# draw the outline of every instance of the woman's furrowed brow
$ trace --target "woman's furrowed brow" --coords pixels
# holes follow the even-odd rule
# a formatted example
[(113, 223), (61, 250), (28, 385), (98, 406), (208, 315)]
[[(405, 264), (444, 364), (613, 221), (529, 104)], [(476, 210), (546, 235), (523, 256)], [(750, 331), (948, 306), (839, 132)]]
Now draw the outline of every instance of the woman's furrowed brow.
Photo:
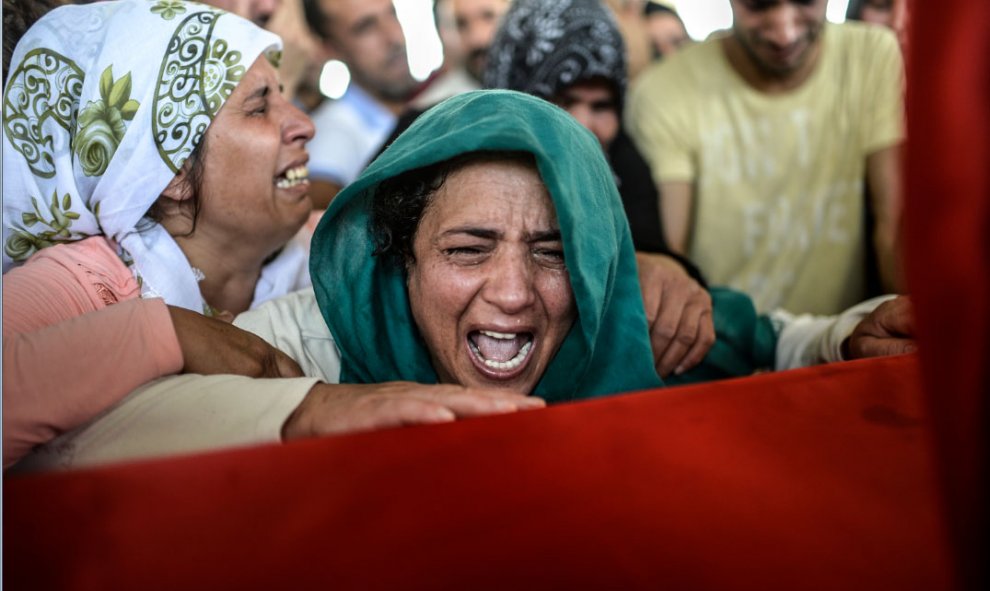
[(559, 229), (552, 229), (550, 230), (543, 230), (530, 233), (528, 239), (529, 242), (543, 242), (560, 241), (562, 237)]
[(466, 234), (474, 237), (486, 239), (498, 239), (502, 234), (498, 231), (490, 228), (470, 226), (461, 226), (448, 229), (442, 232), (440, 236), (451, 236), (461, 234)]
[[(462, 226), (445, 230), (439, 236), (445, 237), (464, 234), (479, 238), (493, 240), (501, 238), (503, 236), (502, 232), (494, 229), (482, 227), (468, 226)], [(525, 237), (525, 242), (540, 242), (561, 241), (561, 233), (559, 229), (548, 229), (546, 230), (540, 230), (527, 233)]]

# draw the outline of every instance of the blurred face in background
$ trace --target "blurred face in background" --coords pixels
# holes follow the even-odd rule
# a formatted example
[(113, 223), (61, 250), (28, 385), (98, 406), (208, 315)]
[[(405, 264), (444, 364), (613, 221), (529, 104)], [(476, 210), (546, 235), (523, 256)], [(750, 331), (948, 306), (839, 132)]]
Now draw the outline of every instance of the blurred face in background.
[(860, 18), (865, 22), (891, 27), (892, 17), (893, 0), (865, 0), (861, 9)]
[(680, 18), (674, 13), (662, 11), (652, 13), (646, 17), (646, 28), (652, 47), (654, 59), (668, 57), (677, 51), (690, 40), (684, 25)]
[(817, 52), (826, 14), (827, 0), (731, 0), (733, 15), (733, 36), (739, 43), (751, 62), (766, 77), (785, 79), (800, 71), (811, 62)]
[(607, 151), (618, 134), (620, 126), (618, 103), (615, 90), (611, 83), (604, 79), (592, 79), (579, 82), (566, 88), (555, 97), (553, 102), (570, 113), (579, 123), (594, 134), (599, 141), (604, 151)]
[(403, 102), (417, 85), (409, 70), (406, 48), (406, 41), (391, 0), (322, 0), (321, 7), (327, 18), (326, 29), (329, 36), (327, 46), (332, 55), (347, 64), (353, 78), (363, 88), (378, 98), (387, 102)]
[(447, 68), (458, 66), (464, 61), (463, 50), (456, 24), (453, 8), (453, 0), (435, 0), (434, 7), (434, 19), (443, 49), (444, 63)]
[(510, 0), (452, 0), (454, 17), (462, 48), (465, 55), (465, 66), (468, 72), (480, 83), (486, 66), (488, 53), (503, 16), (508, 9)]
[(858, 16), (860, 20), (874, 24), (888, 27), (896, 33), (902, 46), (906, 46), (907, 36), (908, 10), (908, 0), (864, 0)]

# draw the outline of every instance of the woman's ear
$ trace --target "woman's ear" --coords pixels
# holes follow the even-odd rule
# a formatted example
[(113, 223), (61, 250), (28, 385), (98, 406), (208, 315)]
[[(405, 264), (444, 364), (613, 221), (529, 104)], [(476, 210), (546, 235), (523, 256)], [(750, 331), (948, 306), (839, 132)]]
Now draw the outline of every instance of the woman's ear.
[(190, 165), (189, 160), (185, 161), (176, 175), (162, 191), (161, 197), (177, 202), (186, 201), (192, 197), (193, 193), (188, 172)]
[(189, 235), (195, 227), (196, 207), (195, 191), (192, 180), (190, 160), (186, 160), (176, 175), (161, 192), (158, 198), (149, 210), (150, 217), (162, 224), (171, 235)]

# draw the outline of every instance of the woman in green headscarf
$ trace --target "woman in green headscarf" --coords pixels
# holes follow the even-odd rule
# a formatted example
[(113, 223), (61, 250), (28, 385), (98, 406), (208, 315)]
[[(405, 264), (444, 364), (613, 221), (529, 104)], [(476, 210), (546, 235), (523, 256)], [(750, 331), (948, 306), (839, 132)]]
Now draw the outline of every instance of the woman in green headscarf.
[[(609, 168), (594, 137), (564, 111), (538, 99), (509, 91), (488, 91), (456, 96), (422, 116), (337, 198), (320, 225), (312, 245), (311, 272), (320, 308), (341, 351), (341, 381), (367, 383), (400, 380), (435, 383), (438, 375), (450, 374), (450, 367), (436, 367), (438, 343), (416, 323), (440, 303), (423, 296), (410, 301), (409, 292), (421, 274), (421, 261), (407, 254), (398, 258), (372, 254), (381, 244), (382, 222), (371, 215), (376, 200), (389, 198), (382, 186), (410, 173), (474, 153), (515, 152), (529, 155), (553, 205), (575, 310), (562, 336), (532, 393), (552, 401), (660, 386), (653, 364), (629, 229)], [(447, 331), (447, 337), (467, 355), (472, 355), (480, 337), (462, 325), (459, 331)], [(540, 334), (532, 334), (532, 356), (547, 350)], [(492, 322), (512, 323), (517, 317), (503, 311)], [(503, 382), (489, 376), (490, 386)], [(476, 159), (483, 163), (497, 156)], [(524, 336), (515, 346), (525, 346)]]

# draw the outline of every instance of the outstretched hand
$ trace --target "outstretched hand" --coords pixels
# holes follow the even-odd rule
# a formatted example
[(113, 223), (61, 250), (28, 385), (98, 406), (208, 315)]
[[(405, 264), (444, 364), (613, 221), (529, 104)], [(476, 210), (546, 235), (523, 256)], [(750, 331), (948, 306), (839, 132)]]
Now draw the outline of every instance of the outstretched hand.
[(712, 303), (710, 295), (698, 282), (693, 279), (677, 261), (668, 256), (638, 252), (636, 256), (642, 295), (649, 328), (656, 370), (661, 377), (682, 373), (692, 368), (702, 361), (715, 342), (715, 333), (712, 315)]
[(917, 348), (915, 340), (915, 328), (912, 304), (908, 296), (899, 296), (883, 303), (861, 321), (844, 344), (844, 358), (849, 359), (896, 355), (915, 352)]
[(304, 374), (298, 364), (287, 355), (257, 336), (233, 325), (228, 321), (212, 318), (180, 307), (168, 306), (169, 311), (179, 342), (183, 357), (183, 373), (210, 374), (233, 374), (251, 377), (299, 377)]
[(457, 419), (512, 412), (545, 407), (543, 399), (495, 389), (471, 388), (454, 385), (427, 385), (410, 382), (389, 382), (380, 384), (316, 384), (284, 424), (282, 430), (283, 440), (402, 426), (451, 422)]

